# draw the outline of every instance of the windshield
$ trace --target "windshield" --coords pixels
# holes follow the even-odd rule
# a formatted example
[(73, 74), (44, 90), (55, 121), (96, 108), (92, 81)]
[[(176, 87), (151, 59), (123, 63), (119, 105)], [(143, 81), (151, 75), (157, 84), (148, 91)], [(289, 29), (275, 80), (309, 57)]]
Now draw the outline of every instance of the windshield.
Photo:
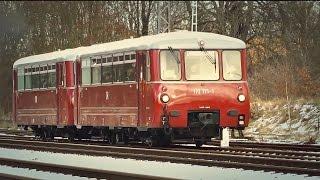
[(219, 78), (219, 72), (218, 55), (217, 51), (207, 51), (207, 53), (200, 51), (186, 51), (185, 54), (185, 67), (186, 79), (189, 80), (218, 80)]
[[(164, 50), (160, 52), (160, 60), (161, 78), (163, 80), (180, 80), (181, 78), (181, 63), (179, 63), (180, 59), (179, 52), (180, 51), (176, 51), (172, 50), (171, 52), (168, 50)], [(178, 59), (179, 61), (177, 61)]]
[(240, 80), (242, 79), (241, 66), (241, 56), (240, 51), (224, 51), (222, 52), (223, 70), (223, 76), (225, 80)]

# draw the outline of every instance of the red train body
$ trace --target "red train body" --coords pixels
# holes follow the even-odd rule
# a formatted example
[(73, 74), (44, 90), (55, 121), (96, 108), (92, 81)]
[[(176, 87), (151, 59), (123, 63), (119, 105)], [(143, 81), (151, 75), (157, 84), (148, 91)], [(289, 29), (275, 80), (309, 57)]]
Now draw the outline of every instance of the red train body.
[(193, 139), (199, 145), (213, 137), (219, 137), (221, 128), (226, 127), (242, 129), (248, 125), (250, 112), (246, 68), (246, 56), (245, 45), (241, 40), (211, 33), (189, 32), (175, 32), (90, 46), (27, 57), (16, 61), (13, 67), (14, 86), (13, 97), (13, 115), (15, 123), (20, 126), (32, 128), (35, 133), (43, 138), (51, 138), (58, 136), (73, 138), (89, 138), (93, 136), (101, 136), (113, 143), (135, 140), (142, 140), (152, 145), (157, 144), (168, 144), (173, 139)]

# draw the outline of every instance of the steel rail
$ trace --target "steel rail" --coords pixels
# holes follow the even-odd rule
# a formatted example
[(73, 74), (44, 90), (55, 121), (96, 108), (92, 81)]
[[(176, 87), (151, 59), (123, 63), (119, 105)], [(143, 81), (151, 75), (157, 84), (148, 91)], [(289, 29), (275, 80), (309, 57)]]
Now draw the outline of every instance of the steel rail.
[(36, 180), (35, 178), (31, 178), (23, 176), (15, 175), (4, 173), (0, 173), (0, 179), (11, 180)]
[(316, 161), (320, 161), (320, 153), (317, 154), (313, 153), (308, 154), (308, 152), (306, 152), (306, 154), (302, 152), (298, 153), (296, 152), (276, 151), (260, 149), (253, 149), (233, 148), (225, 148), (211, 147), (207, 149), (201, 149), (201, 150), (193, 148), (188, 148), (179, 146), (175, 146), (171, 148), (160, 148), (163, 150), (169, 150), (174, 148), (174, 150), (179, 151), (195, 152), (210, 153), (229, 154), (240, 155), (251, 156), (268, 157), (273, 158), (292, 159), (303, 160)]
[(12, 129), (8, 130), (10, 129), (6, 129), (0, 128), (0, 133), (8, 134), (17, 135), (21, 135), (19, 136), (24, 135), (31, 135), (34, 134), (30, 131), (20, 130)]
[[(273, 143), (253, 142), (239, 142), (231, 141), (230, 144), (231, 147), (237, 147), (256, 148), (260, 148), (273, 149), (282, 150), (299, 151), (320, 152), (320, 147), (319, 145), (301, 144), (297, 144), (277, 143)], [(19, 135), (32, 135), (32, 131), (14, 130), (0, 129), (0, 133), (14, 134)], [(213, 141), (206, 143), (209, 145), (219, 146), (220, 142), (217, 140), (213, 140)], [(183, 143), (194, 144), (193, 142), (187, 141), (179, 141), (178, 139), (177, 143)]]
[(238, 147), (234, 147), (222, 148), (217, 146), (205, 147), (201, 147), (200, 149), (195, 147), (189, 146), (173, 145), (172, 148), (175, 148), (180, 150), (198, 152), (207, 152), (218, 151), (223, 153), (224, 152), (233, 152), (237, 153), (238, 152), (254, 154), (258, 154), (262, 156), (265, 156), (262, 154), (268, 154), (273, 155), (271, 154), (278, 155), (282, 155), (282, 158), (286, 156), (290, 159), (291, 158), (297, 159), (302, 158), (309, 156), (311, 158), (307, 158), (305, 159), (316, 160), (320, 160), (320, 153), (316, 152), (305, 152), (307, 151), (301, 152), (284, 150), (268, 149), (247, 148), (243, 147), (244, 148)]
[[(312, 145), (294, 144), (278, 144), (270, 143), (266, 143), (242, 142), (230, 142), (230, 146), (234, 147), (238, 147), (257, 148), (261, 148), (272, 149), (298, 151), (307, 151), (320, 152), (320, 146), (316, 145)], [(220, 143), (221, 142), (214, 141), (206, 143), (210, 145), (214, 145), (218, 146)]]
[(0, 158), (0, 164), (15, 167), (34, 169), (45, 171), (58, 173), (69, 174), (75, 176), (79, 176), (91, 178), (118, 180), (126, 179), (137, 180), (172, 180), (175, 178), (169, 178), (157, 176), (153, 176), (147, 175), (137, 174), (122, 172), (113, 171), (97, 169), (81, 167), (65, 165), (57, 164), (46, 163), (42, 162), (30, 161), (14, 159), (4, 158)]
[[(203, 147), (199, 149), (194, 147), (188, 146), (175, 145), (171, 145), (170, 148), (156, 147), (156, 149), (169, 150), (181, 151), (196, 152), (213, 153), (213, 152), (221, 154), (231, 154), (251, 156), (268, 157), (278, 158), (291, 159), (312, 160), (316, 161), (320, 161), (320, 153), (314, 152), (303, 152), (289, 151), (279, 150), (265, 149), (243, 148), (235, 147), (223, 148), (214, 146), (210, 147)], [(91, 141), (75, 141), (74, 144), (82, 144), (87, 143), (92, 145), (107, 146), (111, 146), (102, 141), (97, 142)], [(35, 140), (34, 138), (28, 137), (11, 136), (7, 137), (0, 136), (0, 140), (4, 138), (6, 138), (4, 139), (10, 138), (18, 140)], [(130, 147), (144, 148), (146, 147), (140, 144), (130, 144)], [(119, 145), (116, 147), (129, 147), (127, 146), (123, 146)], [(63, 139), (62, 142), (67, 142)]]
[(10, 148), (15, 148), (39, 150), (68, 153), (83, 154), (118, 157), (125, 158), (141, 159), (150, 160), (167, 161), (197, 165), (230, 167), (241, 168), (246, 168), (253, 169), (278, 171), (286, 173), (295, 173), (299, 174), (304, 173), (306, 174), (320, 176), (320, 162), (300, 160), (280, 159), (275, 158), (255, 157), (236, 155), (229, 155), (213, 153), (206, 153), (186, 152), (170, 150), (160, 150), (140, 148), (117, 147), (107, 146), (84, 145), (61, 143), (31, 141), (20, 141), (19, 145), (19, 140), (10, 140), (12, 141), (7, 143), (1, 142), (0, 146)]

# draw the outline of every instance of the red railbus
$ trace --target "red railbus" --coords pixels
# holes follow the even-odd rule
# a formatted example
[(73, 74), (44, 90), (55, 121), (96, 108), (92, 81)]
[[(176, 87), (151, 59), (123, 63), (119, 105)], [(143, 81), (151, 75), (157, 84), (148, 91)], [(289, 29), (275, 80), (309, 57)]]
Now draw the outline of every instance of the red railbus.
[(170, 143), (174, 139), (184, 139), (193, 140), (199, 146), (214, 137), (220, 137), (222, 128), (228, 127), (236, 129), (243, 129), (249, 124), (250, 107), (248, 91), (246, 61), (246, 44), (239, 39), (211, 33), (195, 32), (173, 32), (149, 36), (71, 49), (27, 57), (17, 60), (13, 66), (13, 116), (16, 124), (25, 128), (31, 128), (37, 136), (45, 139), (57, 136), (80, 139), (98, 136), (105, 138), (111, 143), (126, 143), (133, 140), (143, 141), (151, 145), (164, 145)]

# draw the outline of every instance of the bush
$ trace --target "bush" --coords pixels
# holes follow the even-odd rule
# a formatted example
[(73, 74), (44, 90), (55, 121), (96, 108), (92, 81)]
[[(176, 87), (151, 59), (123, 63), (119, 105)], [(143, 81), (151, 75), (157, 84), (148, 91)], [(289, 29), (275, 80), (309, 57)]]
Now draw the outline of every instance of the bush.
[(266, 64), (258, 66), (253, 74), (249, 79), (249, 84), (251, 92), (255, 96), (265, 100), (277, 98), (285, 98), (288, 96), (291, 100), (292, 97), (297, 98), (304, 97), (309, 98), (316, 97), (319, 93), (317, 92), (320, 87), (319, 83), (313, 80), (309, 69), (307, 66), (303, 67), (300, 67), (295, 64), (290, 62), (281, 61), (271, 64)]

